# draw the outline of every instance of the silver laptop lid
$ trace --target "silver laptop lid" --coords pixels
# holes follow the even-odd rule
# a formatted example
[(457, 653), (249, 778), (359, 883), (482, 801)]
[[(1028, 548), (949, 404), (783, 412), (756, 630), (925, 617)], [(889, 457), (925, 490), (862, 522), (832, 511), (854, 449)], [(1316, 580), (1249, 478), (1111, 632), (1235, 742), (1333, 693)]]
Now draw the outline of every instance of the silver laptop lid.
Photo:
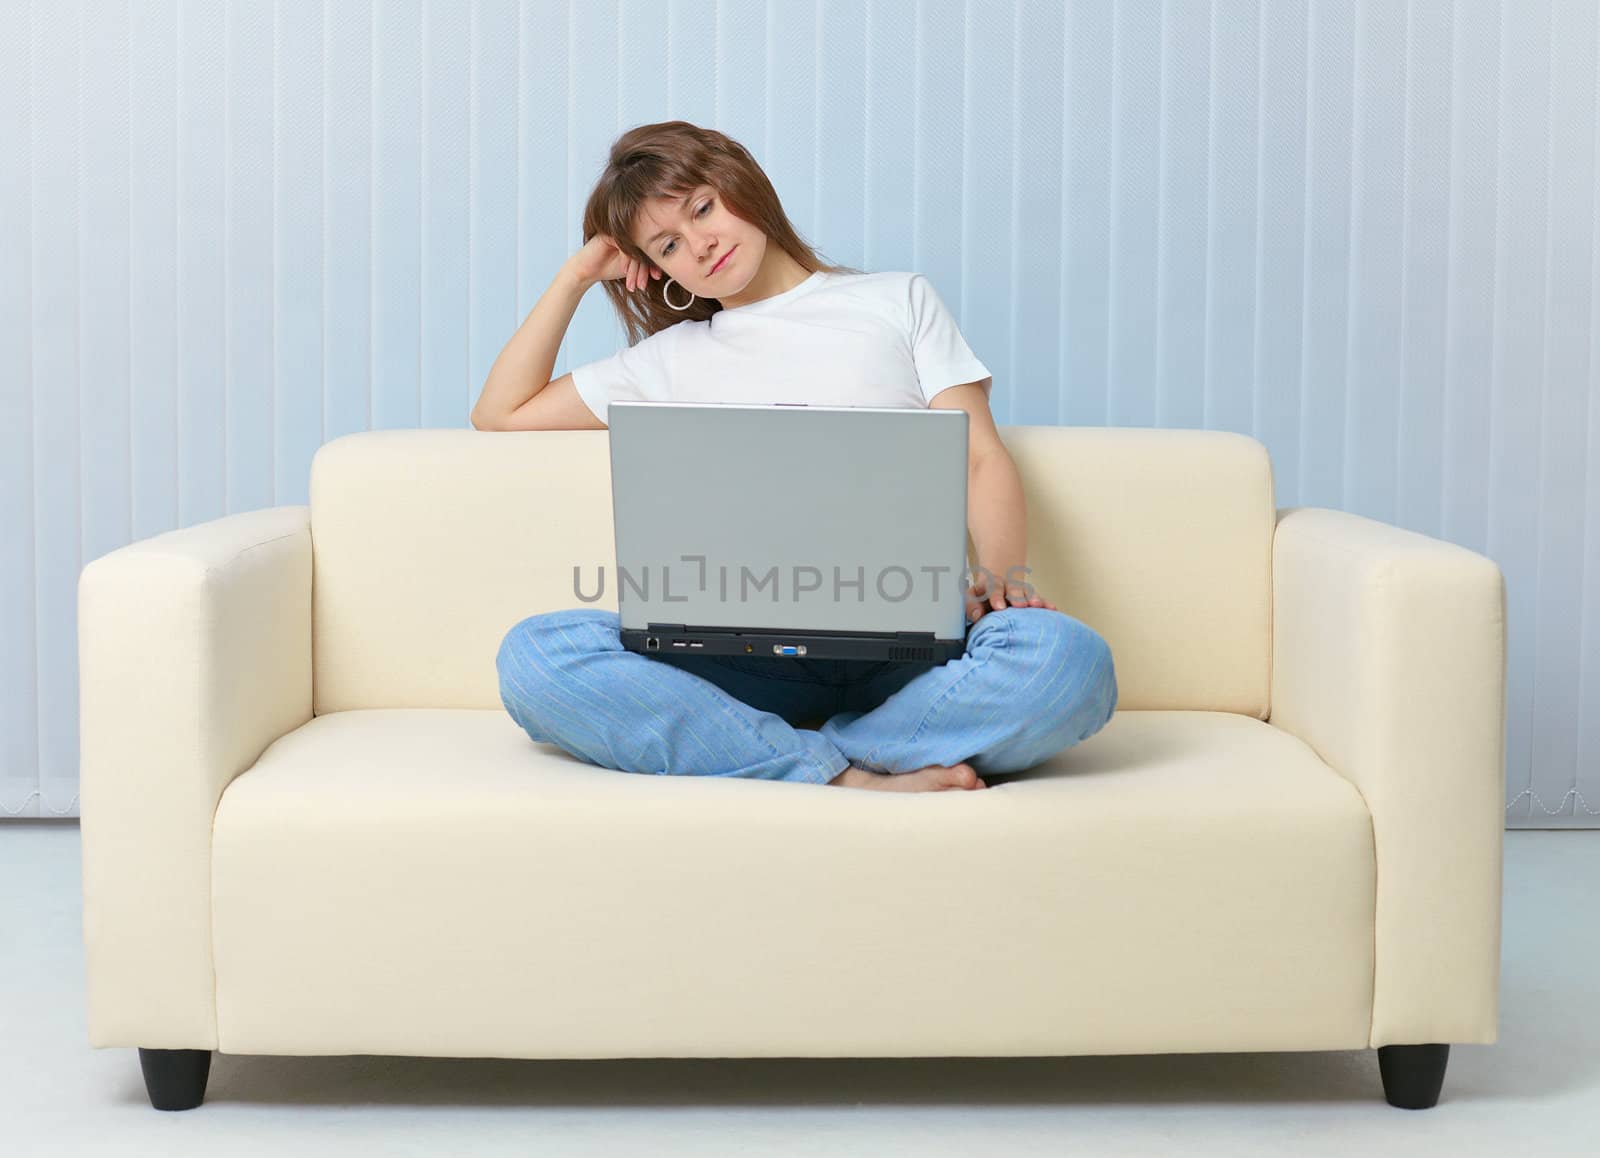
[(961, 639), (965, 631), (966, 510), (968, 417), (963, 410), (677, 402), (616, 402), (608, 409), (617, 574), (606, 578), (616, 589), (622, 628), (643, 629), (652, 621), (712, 627), (931, 633), (938, 639)]

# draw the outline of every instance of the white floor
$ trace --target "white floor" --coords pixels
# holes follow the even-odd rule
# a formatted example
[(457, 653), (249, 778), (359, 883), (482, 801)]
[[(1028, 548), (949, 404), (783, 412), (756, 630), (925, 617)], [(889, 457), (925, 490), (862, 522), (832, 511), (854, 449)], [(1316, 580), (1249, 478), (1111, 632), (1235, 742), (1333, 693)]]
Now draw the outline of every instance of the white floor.
[(344, 1154), (352, 1144), (386, 1154), (874, 1154), (1220, 1154), (1588, 1155), (1600, 1151), (1600, 920), (1600, 832), (1507, 832), (1500, 1041), (1452, 1047), (1440, 1105), (1425, 1111), (1399, 1111), (1383, 1102), (1375, 1051), (995, 1059), (521, 1061), (517, 1060), (214, 1055), (205, 1102), (193, 1111), (164, 1113), (148, 1106), (134, 1049), (92, 1049), (85, 1038), (79, 829), (75, 820), (0, 822), (0, 1140), (8, 1154), (223, 1155)]

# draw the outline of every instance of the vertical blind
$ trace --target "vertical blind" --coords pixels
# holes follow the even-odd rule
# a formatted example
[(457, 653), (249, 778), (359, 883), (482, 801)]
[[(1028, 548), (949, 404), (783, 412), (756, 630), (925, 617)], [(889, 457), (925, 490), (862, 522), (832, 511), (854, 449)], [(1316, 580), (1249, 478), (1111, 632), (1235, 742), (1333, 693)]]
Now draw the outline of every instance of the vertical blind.
[[(1279, 505), (1334, 506), (1448, 539), (1493, 557), (1507, 575), (1509, 656), (1508, 825), (1592, 827), (1600, 813), (1600, 603), (1590, 561), (1600, 546), (1600, 473), (1587, 470), (1600, 430), (1595, 170), (1597, 11), (1591, 0), (956, 0), (404, 2), (15, 1), (0, 8), (0, 816), (76, 816), (76, 580), (84, 563), (129, 541), (246, 509), (306, 502), (310, 458), (325, 440), (366, 428), (463, 425), (494, 357), (580, 240), (579, 214), (612, 140), (631, 125), (680, 118), (727, 131), (757, 155), (801, 233), (830, 260), (869, 270), (919, 270), (930, 277), (995, 376), (992, 404), (999, 423), (1203, 427), (1251, 433), (1272, 453)], [(607, 355), (626, 339), (597, 294), (576, 315), (555, 372)]]

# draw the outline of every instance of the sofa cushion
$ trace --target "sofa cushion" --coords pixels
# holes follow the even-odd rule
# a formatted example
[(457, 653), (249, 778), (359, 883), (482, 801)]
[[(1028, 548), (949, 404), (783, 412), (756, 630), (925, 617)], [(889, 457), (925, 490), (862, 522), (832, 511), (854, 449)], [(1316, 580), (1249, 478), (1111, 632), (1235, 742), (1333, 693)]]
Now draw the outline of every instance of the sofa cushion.
[(1296, 738), (1247, 715), (1184, 711), (1119, 711), (1103, 731), (1028, 772), (992, 779), (985, 790), (902, 793), (759, 780), (622, 773), (531, 741), (501, 710), (376, 709), (324, 714), (280, 739), (226, 788), (214, 817), (212, 901), (219, 1048), (225, 1052), (537, 1057), (674, 1056), (929, 1056), (1366, 1048), (1372, 997), (1375, 868), (1369, 814), (1359, 793)]
[[(618, 610), (607, 431), (484, 431), (427, 429), (362, 431), (320, 446), (311, 465), (310, 500), (313, 548), (314, 710), (317, 714), (363, 708), (497, 708), (500, 704), (494, 656), (508, 629), (531, 614), (586, 605)], [(1233, 712), (1265, 720), (1269, 715), (1271, 551), (1276, 519), (1270, 461), (1265, 446), (1249, 436), (1220, 430), (1017, 426), (998, 428), (1022, 479), (1028, 518), (1029, 579), (1053, 604), (1101, 633), (1115, 654), (1121, 708)], [(580, 599), (596, 592), (601, 567), (607, 579), (600, 600)]]

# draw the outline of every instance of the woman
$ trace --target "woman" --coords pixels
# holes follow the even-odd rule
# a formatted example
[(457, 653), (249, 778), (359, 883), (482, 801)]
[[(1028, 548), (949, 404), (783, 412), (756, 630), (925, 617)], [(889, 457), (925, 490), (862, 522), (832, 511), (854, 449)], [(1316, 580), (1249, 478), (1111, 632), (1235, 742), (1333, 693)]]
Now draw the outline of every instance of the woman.
[[(502, 702), (530, 737), (607, 768), (639, 772), (753, 777), (902, 790), (980, 789), (985, 775), (1021, 771), (1100, 730), (1116, 709), (1117, 687), (1111, 653), (1103, 638), (1025, 585), (1025, 512), (1018, 474), (995, 429), (988, 405), (989, 372), (970, 350), (931, 284), (921, 274), (869, 273), (823, 263), (793, 229), (765, 173), (741, 145), (719, 132), (676, 121), (633, 128), (617, 140), (584, 212), (584, 246), (571, 257), (494, 363), (471, 419), (479, 430), (604, 429), (608, 404), (621, 399), (958, 407), (969, 413), (969, 524), (980, 565), (967, 590), (969, 626), (964, 657), (940, 664), (692, 655), (642, 655), (622, 649), (618, 612), (591, 607), (532, 615), (509, 630), (497, 654)], [(628, 328), (629, 347), (549, 381), (564, 332), (585, 291), (601, 284)]]

